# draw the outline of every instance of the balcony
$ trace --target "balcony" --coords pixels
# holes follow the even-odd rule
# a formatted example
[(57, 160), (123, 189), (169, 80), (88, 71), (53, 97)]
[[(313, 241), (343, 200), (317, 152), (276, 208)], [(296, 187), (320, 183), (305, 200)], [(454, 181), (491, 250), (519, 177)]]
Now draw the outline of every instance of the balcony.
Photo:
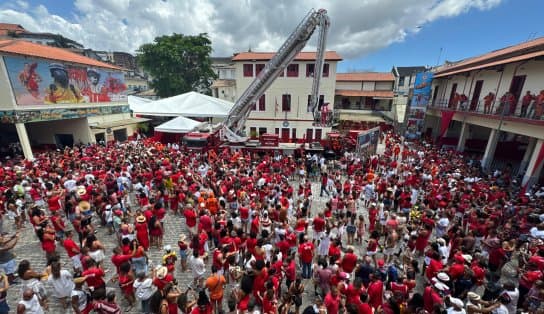
[(329, 111), (325, 112), (319, 111), (317, 116), (316, 116), (314, 121), (313, 126), (318, 127), (331, 127), (335, 124), (336, 124), (338, 120), (338, 113), (335, 111)]
[(542, 114), (543, 110), (538, 110), (536, 105), (532, 102), (526, 109), (522, 108), (521, 101), (518, 101), (514, 107), (507, 103), (502, 103), (498, 100), (496, 100), (486, 107), (483, 99), (476, 102), (467, 102), (456, 104), (447, 99), (436, 99), (429, 107), (429, 109), (435, 109), (469, 113), (488, 118), (500, 119), (508, 121), (517, 121), (531, 124), (544, 125), (544, 114)]

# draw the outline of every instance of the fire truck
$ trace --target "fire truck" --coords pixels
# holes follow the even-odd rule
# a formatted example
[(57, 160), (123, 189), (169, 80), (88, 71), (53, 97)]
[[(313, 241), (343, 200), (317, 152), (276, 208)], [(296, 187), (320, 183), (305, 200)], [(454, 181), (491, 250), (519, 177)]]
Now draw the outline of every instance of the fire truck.
[(245, 124), (251, 112), (252, 106), (266, 91), (275, 80), (303, 49), (315, 30), (319, 28), (315, 69), (310, 97), (311, 110), (315, 121), (319, 123), (321, 116), (319, 105), (319, 88), (323, 70), (327, 35), (330, 24), (330, 20), (325, 9), (310, 11), (304, 18), (262, 70), (234, 104), (225, 120), (218, 129), (204, 135), (199, 132), (190, 132), (182, 139), (188, 149), (209, 149), (220, 144), (239, 147), (258, 148), (259, 144), (273, 144), (276, 148), (280, 145), (276, 135), (272, 136), (268, 134), (262, 135), (260, 142), (248, 141), (245, 129)]

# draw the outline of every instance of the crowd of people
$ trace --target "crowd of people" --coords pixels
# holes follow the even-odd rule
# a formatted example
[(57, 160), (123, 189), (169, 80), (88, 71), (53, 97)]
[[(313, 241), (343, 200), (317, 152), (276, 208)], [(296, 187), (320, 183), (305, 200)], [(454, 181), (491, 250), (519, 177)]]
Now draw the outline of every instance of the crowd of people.
[[(515, 191), (517, 183), (508, 169), (488, 175), (477, 162), (455, 151), (442, 150), (424, 142), (405, 143), (395, 133), (386, 134), (383, 154), (363, 158), (349, 151), (335, 161), (298, 152), (292, 156), (262, 154), (221, 149), (199, 153), (145, 140), (105, 146), (97, 145), (81, 146), (39, 154), (32, 160), (7, 160), (0, 166), (0, 207), (2, 211), (0, 245), (0, 313), (43, 313), (53, 301), (78, 313), (117, 313), (134, 311), (144, 313), (331, 313), (498, 313), (544, 313), (544, 232), (543, 193), (539, 190)], [(29, 232), (30, 224), (40, 244), (48, 267), (42, 271), (35, 270), (28, 259), (12, 254), (22, 232)], [(181, 225), (185, 231), (174, 239), (164, 238), (167, 223)], [(20, 300), (11, 310), (6, 295), (18, 292)], [(190, 283), (179, 281), (186, 271), (194, 278)], [(161, 260), (150, 259), (150, 252), (161, 252)], [(107, 248), (99, 234), (117, 245)], [(110, 260), (114, 269), (104, 266)]]

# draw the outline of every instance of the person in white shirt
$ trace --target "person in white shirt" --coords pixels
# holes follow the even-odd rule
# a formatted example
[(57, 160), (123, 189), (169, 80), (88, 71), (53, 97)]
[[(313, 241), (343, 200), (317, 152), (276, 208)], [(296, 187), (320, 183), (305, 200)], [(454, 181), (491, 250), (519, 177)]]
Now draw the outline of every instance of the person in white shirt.
[(519, 290), (516, 286), (514, 282), (513, 282), (509, 280), (503, 284), (504, 290), (505, 288), (504, 293), (508, 294), (508, 297), (509, 295), (511, 301), (506, 306), (508, 310), (509, 314), (516, 314), (517, 312), (517, 306), (519, 298)]
[(190, 258), (188, 262), (188, 263), (193, 275), (193, 285), (198, 284), (196, 285), (201, 285), (202, 280), (204, 276), (206, 269), (205, 263), (198, 253), (198, 250), (193, 250), (193, 254)]
[(464, 304), (463, 301), (457, 298), (449, 297), (449, 301), (450, 305), (446, 310), (447, 314), (466, 314), (466, 312), (464, 308)]
[[(135, 295), (137, 299), (141, 301), (141, 312), (146, 313), (150, 313), (150, 297), (155, 293), (156, 288), (153, 284), (153, 280), (151, 278), (147, 278), (145, 272), (141, 272), (137, 274), (137, 279), (134, 281), (133, 286), (135, 290)], [(154, 275), (154, 270), (153, 273)]]
[(24, 290), (22, 297), (17, 306), (17, 313), (40, 314), (44, 314), (44, 310), (40, 304), (38, 297), (30, 287)]

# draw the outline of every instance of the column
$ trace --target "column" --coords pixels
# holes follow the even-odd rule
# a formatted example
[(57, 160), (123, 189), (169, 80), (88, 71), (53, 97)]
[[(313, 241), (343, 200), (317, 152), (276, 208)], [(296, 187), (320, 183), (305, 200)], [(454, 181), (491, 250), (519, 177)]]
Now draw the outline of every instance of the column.
[(460, 152), (463, 152), (465, 147), (466, 139), (468, 138), (469, 130), (469, 124), (465, 122), (463, 122), (456, 150)]
[(484, 155), (482, 158), (482, 167), (485, 168), (489, 168), (493, 160), (500, 132), (496, 129), (492, 129), (490, 133)]
[(25, 124), (23, 123), (16, 123), (15, 125), (18, 136), (19, 142), (23, 151), (23, 152), (25, 159), (29, 160), (33, 160), (34, 159), (30, 143), (26, 129)]
[(522, 181), (522, 186), (530, 186), (536, 182), (540, 176), (544, 159), (544, 140), (538, 139), (536, 143), (535, 147), (533, 151), (526, 171)]
[(518, 171), (518, 175), (523, 174), (525, 170), (529, 163), (531, 157), (533, 153), (537, 140), (536, 138), (530, 137), (528, 142), (527, 147), (522, 160), (520, 163), (520, 166)]

